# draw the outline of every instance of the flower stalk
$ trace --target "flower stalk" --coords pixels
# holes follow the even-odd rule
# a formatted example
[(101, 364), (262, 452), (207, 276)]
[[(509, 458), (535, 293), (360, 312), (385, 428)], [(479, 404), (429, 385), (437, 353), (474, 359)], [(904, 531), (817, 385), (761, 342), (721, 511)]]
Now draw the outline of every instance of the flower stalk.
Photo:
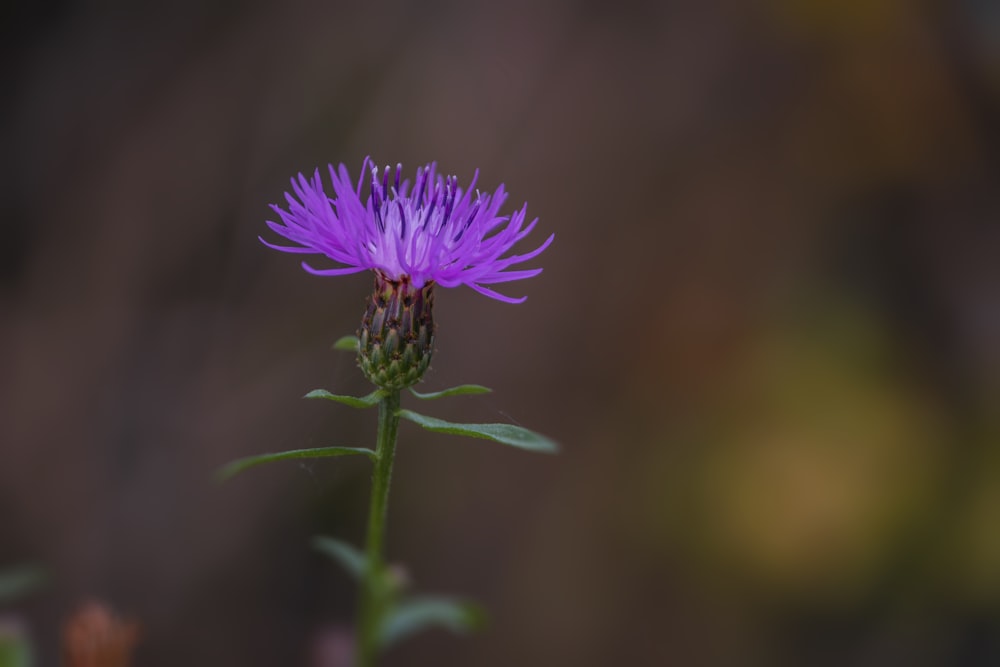
[(362, 585), (359, 616), (360, 621), (357, 633), (357, 667), (373, 667), (378, 653), (380, 628), (388, 605), (390, 592), (383, 555), (388, 501), (399, 421), (400, 393), (398, 389), (388, 390), (379, 404), (378, 427), (375, 463), (373, 468), (367, 539), (365, 552), (367, 564)]
[[(513, 304), (526, 300), (495, 291), (493, 287), (538, 276), (542, 268), (517, 268), (541, 254), (553, 242), (554, 234), (523, 254), (513, 254), (514, 248), (531, 233), (539, 220), (527, 218), (527, 203), (509, 214), (500, 214), (508, 196), (503, 184), (491, 192), (477, 189), (478, 170), (465, 189), (454, 176), (441, 176), (433, 162), (418, 169), (412, 183), (402, 177), (402, 165), (380, 171), (367, 157), (355, 184), (345, 165), (329, 166), (330, 197), (318, 168), (310, 179), (300, 173), (285, 196), (285, 205), (271, 205), (278, 218), (267, 222), (268, 227), (290, 245), (277, 245), (261, 237), (262, 243), (281, 252), (324, 256), (333, 265), (318, 269), (308, 262), (301, 263), (307, 272), (325, 277), (372, 271), (376, 280), (356, 340), (357, 362), (364, 376), (378, 388), (366, 397), (340, 396), (320, 389), (309, 393), (307, 398), (324, 398), (362, 409), (378, 403), (377, 450), (355, 447), (329, 447), (261, 455), (235, 461), (221, 471), (224, 478), (258, 463), (288, 459), (364, 454), (374, 461), (365, 552), (331, 538), (323, 538), (324, 549), (362, 581), (355, 651), (355, 667), (374, 667), (380, 651), (418, 630), (436, 625), (456, 630), (475, 628), (481, 615), (473, 605), (446, 598), (405, 596), (389, 574), (384, 555), (387, 509), (399, 420), (404, 417), (431, 431), (482, 438), (533, 451), (555, 452), (553, 442), (526, 429), (508, 424), (457, 424), (400, 409), (400, 392), (422, 380), (434, 353), (435, 323), (433, 317), (434, 289), (466, 286), (496, 301)], [(478, 385), (465, 385), (438, 392), (413, 394), (420, 400), (490, 391)]]

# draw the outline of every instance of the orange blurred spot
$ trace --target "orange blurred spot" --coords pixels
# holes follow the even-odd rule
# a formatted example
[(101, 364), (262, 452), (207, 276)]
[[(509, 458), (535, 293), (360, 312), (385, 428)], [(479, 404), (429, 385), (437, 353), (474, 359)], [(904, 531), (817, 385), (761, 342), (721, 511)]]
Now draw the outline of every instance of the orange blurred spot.
[(92, 601), (87, 603), (66, 622), (63, 632), (63, 654), (66, 667), (128, 667), (133, 649), (138, 642), (139, 630), (137, 622), (121, 620), (106, 606), (99, 602)]

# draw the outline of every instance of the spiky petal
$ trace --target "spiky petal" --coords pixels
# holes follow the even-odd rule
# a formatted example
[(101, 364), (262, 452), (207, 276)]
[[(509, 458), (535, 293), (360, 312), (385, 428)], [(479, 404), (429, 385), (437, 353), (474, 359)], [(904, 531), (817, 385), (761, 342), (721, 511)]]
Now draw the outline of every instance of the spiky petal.
[[(449, 288), (464, 284), (491, 298), (510, 303), (520, 303), (527, 297), (513, 298), (499, 293), (486, 286), (538, 276), (542, 268), (510, 270), (514, 267), (536, 257), (551, 244), (554, 234), (531, 251), (519, 255), (507, 254), (535, 228), (537, 218), (527, 223), (526, 204), (508, 216), (499, 213), (508, 196), (502, 184), (491, 194), (474, 191), (478, 170), (466, 190), (460, 187), (455, 176), (441, 177), (433, 163), (417, 169), (412, 189), (408, 180), (401, 180), (402, 166), (381, 171), (366, 157), (357, 185), (352, 184), (346, 165), (328, 166), (334, 197), (327, 195), (318, 169), (310, 180), (301, 174), (291, 180), (292, 192), (285, 195), (288, 209), (272, 205), (281, 222), (267, 221), (270, 228), (296, 245), (282, 247), (261, 239), (267, 246), (287, 252), (324, 255), (340, 266), (322, 269), (303, 261), (305, 270), (318, 275), (342, 275), (371, 269), (391, 280), (406, 280), (416, 290), (432, 283)], [(368, 197), (361, 197), (366, 173), (371, 173)]]

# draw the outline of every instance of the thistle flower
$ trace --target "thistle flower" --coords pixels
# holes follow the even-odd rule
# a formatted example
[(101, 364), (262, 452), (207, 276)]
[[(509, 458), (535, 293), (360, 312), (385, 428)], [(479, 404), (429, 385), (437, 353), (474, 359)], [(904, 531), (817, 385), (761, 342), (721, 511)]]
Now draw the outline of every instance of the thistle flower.
[(302, 268), (315, 275), (343, 275), (371, 269), (396, 282), (406, 276), (416, 289), (430, 283), (452, 288), (463, 284), (494, 299), (511, 303), (523, 302), (525, 298), (510, 298), (484, 286), (537, 276), (542, 269), (507, 271), (511, 267), (536, 257), (552, 242), (554, 235), (527, 254), (501, 257), (533, 230), (538, 218), (525, 225), (526, 205), (508, 217), (497, 215), (508, 196), (502, 184), (492, 195), (474, 191), (478, 171), (464, 192), (454, 176), (441, 177), (434, 163), (418, 168), (412, 191), (408, 180), (400, 182), (402, 167), (398, 164), (392, 181), (388, 165), (379, 180), (378, 168), (366, 157), (361, 172), (371, 167), (371, 183), (369, 197), (362, 199), (363, 176), (352, 186), (346, 166), (329, 167), (335, 198), (327, 197), (318, 168), (311, 180), (301, 174), (291, 181), (293, 194), (286, 193), (288, 211), (272, 204), (282, 223), (267, 222), (271, 229), (299, 246), (278, 246), (261, 239), (269, 247), (287, 252), (323, 254), (344, 267), (318, 270), (305, 261)]
[[(464, 191), (453, 176), (441, 177), (434, 162), (417, 170), (412, 189), (408, 180), (401, 181), (402, 167), (398, 164), (393, 175), (388, 165), (381, 174), (368, 157), (355, 187), (344, 164), (328, 167), (335, 197), (327, 196), (318, 168), (310, 180), (301, 174), (291, 180), (292, 193), (286, 193), (287, 210), (271, 205), (282, 222), (267, 221), (271, 230), (298, 245), (281, 247), (260, 238), (266, 246), (286, 252), (324, 255), (342, 266), (320, 270), (303, 261), (303, 269), (317, 275), (343, 275), (372, 269), (376, 280), (360, 332), (359, 364), (367, 377), (381, 388), (399, 388), (412, 385), (424, 374), (433, 350), (433, 286), (456, 287), (463, 284), (491, 298), (510, 303), (522, 303), (527, 297), (511, 298), (485, 286), (536, 277), (543, 269), (510, 269), (541, 254), (555, 238), (552, 234), (538, 247), (524, 254), (503, 256), (536, 227), (537, 218), (526, 224), (526, 204), (509, 216), (498, 215), (508, 195), (501, 184), (492, 195), (474, 190), (479, 170)], [(368, 198), (362, 198), (364, 174), (370, 168), (371, 178)]]

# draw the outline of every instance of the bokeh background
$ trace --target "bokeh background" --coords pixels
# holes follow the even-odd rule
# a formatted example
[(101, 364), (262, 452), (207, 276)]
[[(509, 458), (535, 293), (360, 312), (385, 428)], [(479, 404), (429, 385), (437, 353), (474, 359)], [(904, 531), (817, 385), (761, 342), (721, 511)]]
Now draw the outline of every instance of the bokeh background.
[(26, 563), (44, 568), (47, 584), (3, 609), (33, 640), (42, 665), (57, 665), (61, 626), (84, 601), (97, 598), (142, 625), (134, 665), (335, 666), (344, 648), (356, 593), (349, 578), (308, 545), (316, 533), (362, 541), (369, 467), (352, 459), (261, 467), (220, 486), (211, 475), (230, 458), (280, 449), (371, 442), (375, 414), (299, 400), (310, 389), (367, 392), (352, 359), (329, 345), (358, 326), (371, 277), (316, 278), (256, 240), (293, 174), (342, 161), (356, 174), (364, 155), (412, 170), (431, 159), (466, 182), (477, 166), (487, 189), (504, 182), (555, 243), (536, 263), (545, 273), (506, 290), (530, 299), (513, 307), (459, 288), (437, 295), (438, 351), (425, 388), (480, 382), (496, 393), (433, 404), (434, 415), (466, 421), (512, 421), (546, 433), (564, 445), (557, 458), (423, 432), (404, 423), (390, 514), (390, 550), (420, 590), (467, 594), (492, 612), (488, 630), (469, 639), (433, 632), (394, 649), (385, 665), (997, 665), (1000, 651), (1000, 5), (982, 0), (866, 0), (450, 2), (15, 2), (3, 7), (0, 207), (0, 568)]

